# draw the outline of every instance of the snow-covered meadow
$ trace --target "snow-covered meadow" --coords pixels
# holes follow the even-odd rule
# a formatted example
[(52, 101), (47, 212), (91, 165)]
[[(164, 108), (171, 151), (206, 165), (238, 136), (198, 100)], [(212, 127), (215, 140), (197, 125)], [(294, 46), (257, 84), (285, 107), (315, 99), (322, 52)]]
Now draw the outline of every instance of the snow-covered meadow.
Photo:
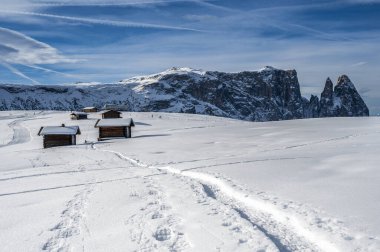
[[(97, 129), (93, 128), (99, 114), (92, 114), (88, 120), (71, 121), (68, 112), (13, 111), (0, 113), (0, 251), (246, 251), (380, 251), (380, 165), (380, 118), (336, 118), (257, 123), (197, 115), (154, 113), (124, 113), (122, 117), (132, 117), (137, 125), (132, 131), (133, 139), (117, 139), (97, 142)], [(59, 125), (80, 125), (82, 134), (78, 137), (76, 146), (42, 149), (42, 137), (36, 136), (40, 126)]]

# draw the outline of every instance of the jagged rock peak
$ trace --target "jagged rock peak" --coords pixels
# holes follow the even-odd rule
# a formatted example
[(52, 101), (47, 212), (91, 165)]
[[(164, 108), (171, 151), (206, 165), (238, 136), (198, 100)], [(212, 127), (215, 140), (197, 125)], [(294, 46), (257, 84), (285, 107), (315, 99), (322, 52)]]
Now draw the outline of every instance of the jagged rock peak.
[(329, 77), (328, 77), (325, 83), (325, 86), (323, 92), (321, 94), (321, 102), (324, 103), (324, 102), (328, 103), (332, 102), (334, 89), (333, 88), (333, 83)]
[(354, 116), (368, 116), (369, 112), (368, 108), (353, 84), (347, 75), (343, 75), (338, 78), (337, 84), (333, 90), (333, 85), (329, 77), (326, 82), (324, 90), (321, 95), (320, 106), (320, 110), (319, 117), (331, 117)]
[(339, 84), (343, 82), (351, 82), (351, 81), (347, 75), (344, 74), (338, 77), (338, 83), (336, 84)]
[(331, 77), (327, 77), (325, 84), (325, 89), (332, 89), (334, 85), (330, 78)]
[(326, 87), (326, 85), (333, 86), (333, 83), (331, 79), (329, 78), (331, 77), (327, 77), (325, 85)]
[(347, 75), (340, 75), (338, 79), (337, 86), (345, 85), (350, 88), (355, 89), (355, 86), (354, 85)]

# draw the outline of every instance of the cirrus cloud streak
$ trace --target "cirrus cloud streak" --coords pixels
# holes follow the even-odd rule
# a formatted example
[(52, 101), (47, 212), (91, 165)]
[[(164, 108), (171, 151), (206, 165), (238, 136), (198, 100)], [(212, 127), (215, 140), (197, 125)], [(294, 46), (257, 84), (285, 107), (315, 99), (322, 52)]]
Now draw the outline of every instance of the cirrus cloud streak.
[(49, 64), (66, 63), (70, 63), (77, 62), (77, 60), (70, 59), (60, 54), (57, 49), (47, 44), (34, 39), (22, 33), (12, 30), (5, 28), (0, 28), (0, 56), (2, 60), (8, 63), (13, 64), (28, 64), (32, 65), (37, 64)]

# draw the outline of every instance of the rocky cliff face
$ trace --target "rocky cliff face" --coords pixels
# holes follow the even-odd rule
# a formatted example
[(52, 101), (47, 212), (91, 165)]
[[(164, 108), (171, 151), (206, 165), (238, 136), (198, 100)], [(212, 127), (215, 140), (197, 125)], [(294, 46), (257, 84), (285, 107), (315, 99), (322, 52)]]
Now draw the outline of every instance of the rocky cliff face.
[(270, 67), (265, 67), (259, 71), (251, 72), (230, 73), (203, 71), (186, 68), (173, 68), (158, 74), (127, 79), (115, 84), (103, 84), (99, 85), (83, 84), (60, 86), (36, 86), (0, 85), (0, 110), (21, 109), (48, 110), (78, 110), (86, 106), (95, 106), (100, 108), (105, 104), (120, 104), (127, 105), (131, 111), (153, 111), (194, 113), (221, 116), (253, 121), (260, 121), (281, 120), (328, 116), (361, 116), (368, 115), (368, 109), (353, 85), (346, 76), (340, 78), (334, 90), (332, 83), (329, 79), (319, 101), (318, 97), (312, 96), (310, 101), (302, 97), (296, 71), (292, 70), (281, 70)]
[(329, 77), (326, 81), (324, 89), (321, 94), (321, 98), (319, 103), (315, 100), (315, 96), (312, 96), (309, 103), (305, 107), (308, 112), (308, 117), (341, 117), (364, 116), (369, 116), (369, 110), (365, 103), (356, 89), (354, 85), (351, 81), (346, 75), (343, 75), (338, 78), (337, 84), (334, 88), (332, 82)]
[[(165, 78), (169, 83), (178, 83), (177, 90), (181, 88), (182, 94), (186, 95), (190, 98), (182, 112), (199, 113), (203, 108), (198, 109), (199, 103), (207, 104), (211, 104), (221, 110), (225, 114), (230, 117), (248, 120), (261, 121), (302, 118), (302, 99), (296, 71), (285, 71), (267, 67), (257, 72), (243, 72), (234, 74), (230, 74), (217, 72), (206, 72), (201, 80), (193, 82), (191, 78), (182, 76), (180, 79), (177, 75), (170, 75)], [(213, 114), (213, 109), (208, 109), (206, 113)], [(183, 82), (190, 83), (184, 86)], [(165, 92), (165, 90), (160, 91)]]
[[(356, 89), (354, 85), (351, 81), (346, 75), (339, 76), (338, 82), (334, 89), (334, 99), (336, 99), (335, 105), (336, 110), (335, 116), (369, 116), (369, 110), (365, 103)], [(321, 116), (325, 116), (322, 113)]]
[(334, 93), (333, 84), (330, 78), (327, 78), (323, 92), (321, 93), (321, 97), (320, 101), (319, 108), (318, 116), (315, 116), (318, 117), (321, 115), (323, 115), (325, 117), (334, 116), (334, 109), (333, 111), (334, 105)]

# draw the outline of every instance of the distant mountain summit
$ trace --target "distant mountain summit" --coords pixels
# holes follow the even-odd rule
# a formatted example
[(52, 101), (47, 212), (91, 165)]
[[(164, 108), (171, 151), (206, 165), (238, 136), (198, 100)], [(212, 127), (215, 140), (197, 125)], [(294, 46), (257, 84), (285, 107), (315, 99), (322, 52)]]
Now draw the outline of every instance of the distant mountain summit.
[(368, 108), (347, 76), (340, 76), (337, 85), (333, 89), (333, 83), (328, 78), (320, 100), (317, 96), (313, 96), (309, 99), (302, 98), (296, 70), (281, 70), (268, 66), (258, 71), (246, 71), (238, 73), (228, 73), (213, 71), (206, 71), (189, 68), (172, 68), (160, 73), (123, 80), (118, 83), (102, 84), (83, 83), (71, 85), (52, 86), (48, 85), (27, 86), (19, 85), (0, 85), (0, 110), (77, 110), (87, 106), (94, 106), (100, 108), (105, 104), (125, 105), (131, 111), (140, 111), (149, 112), (153, 111), (206, 114), (253, 121), (266, 121), (321, 117), (344, 116), (369, 116)]
[(321, 98), (318, 102), (318, 97), (312, 96), (309, 103), (305, 107), (307, 117), (342, 117), (365, 116), (369, 116), (369, 110), (367, 106), (356, 89), (354, 85), (351, 81), (348, 76), (343, 75), (338, 78), (337, 86), (333, 87), (332, 81), (328, 78), (327, 78), (323, 92), (321, 94)]

